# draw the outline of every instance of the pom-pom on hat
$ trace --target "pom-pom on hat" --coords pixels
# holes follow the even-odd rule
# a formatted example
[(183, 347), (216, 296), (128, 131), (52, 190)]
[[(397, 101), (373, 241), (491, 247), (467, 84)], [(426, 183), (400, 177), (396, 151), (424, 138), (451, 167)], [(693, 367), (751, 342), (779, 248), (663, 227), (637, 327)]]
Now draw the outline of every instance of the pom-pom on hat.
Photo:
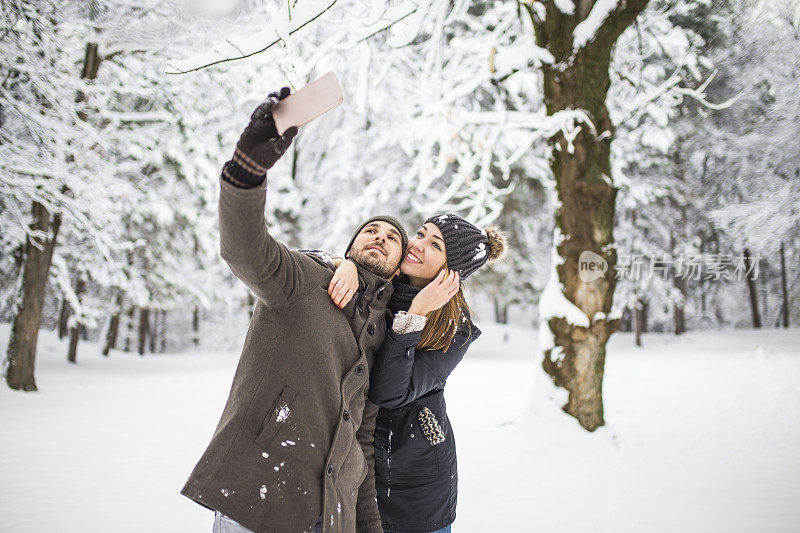
[(430, 217), (425, 223), (434, 223), (443, 235), (448, 268), (459, 271), (462, 280), (466, 279), (469, 275), (482, 266), (488, 261), (493, 262), (501, 259), (505, 254), (507, 242), (499, 228), (495, 226), (490, 226), (482, 230), (455, 214), (443, 214)]

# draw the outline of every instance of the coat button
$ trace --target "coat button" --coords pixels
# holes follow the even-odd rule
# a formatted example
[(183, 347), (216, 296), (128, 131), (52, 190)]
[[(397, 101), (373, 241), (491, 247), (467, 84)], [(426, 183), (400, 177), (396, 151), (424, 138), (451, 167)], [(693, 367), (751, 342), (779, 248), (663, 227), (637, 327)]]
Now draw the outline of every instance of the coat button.
[(343, 418), (345, 421), (349, 421), (350, 419), (350, 415), (348, 411), (346, 409), (343, 413)]
[(355, 374), (360, 376), (360, 375), (364, 374), (364, 366), (360, 364), (355, 368)]
[(367, 331), (369, 335), (373, 335), (375, 330), (374, 325), (372, 324), (370, 324), (367, 329)]
[(326, 472), (328, 476), (331, 476), (333, 473), (334, 469), (333, 465), (328, 465)]

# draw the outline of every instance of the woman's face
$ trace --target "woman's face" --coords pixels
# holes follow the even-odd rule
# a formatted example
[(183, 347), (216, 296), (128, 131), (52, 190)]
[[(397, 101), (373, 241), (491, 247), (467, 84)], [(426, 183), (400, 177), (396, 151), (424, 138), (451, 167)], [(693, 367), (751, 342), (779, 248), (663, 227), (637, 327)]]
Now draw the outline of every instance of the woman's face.
[(426, 222), (409, 241), (406, 255), (401, 264), (401, 271), (409, 276), (413, 284), (425, 284), (434, 279), (446, 263), (445, 246), (441, 232), (435, 224)]

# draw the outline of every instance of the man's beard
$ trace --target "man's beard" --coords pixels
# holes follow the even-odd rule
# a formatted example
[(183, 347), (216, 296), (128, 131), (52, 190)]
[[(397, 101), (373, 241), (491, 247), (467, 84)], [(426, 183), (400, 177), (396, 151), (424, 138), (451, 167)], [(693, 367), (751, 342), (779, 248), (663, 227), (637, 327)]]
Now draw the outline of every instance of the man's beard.
[[(382, 278), (390, 279), (397, 269), (397, 265), (393, 268), (379, 257), (372, 256), (367, 252), (363, 250), (352, 252), (350, 258), (356, 263), (368, 271)], [(371, 246), (374, 244), (371, 243), (366, 246)]]

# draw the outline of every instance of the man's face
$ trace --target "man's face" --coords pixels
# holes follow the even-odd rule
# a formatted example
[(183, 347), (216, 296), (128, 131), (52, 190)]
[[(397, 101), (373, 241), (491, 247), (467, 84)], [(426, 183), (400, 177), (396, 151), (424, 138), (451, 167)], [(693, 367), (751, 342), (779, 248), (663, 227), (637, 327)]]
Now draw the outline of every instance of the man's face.
[(383, 278), (390, 279), (398, 270), (404, 252), (402, 244), (401, 234), (395, 226), (385, 221), (374, 221), (364, 226), (355, 239), (346, 256), (369, 271)]

